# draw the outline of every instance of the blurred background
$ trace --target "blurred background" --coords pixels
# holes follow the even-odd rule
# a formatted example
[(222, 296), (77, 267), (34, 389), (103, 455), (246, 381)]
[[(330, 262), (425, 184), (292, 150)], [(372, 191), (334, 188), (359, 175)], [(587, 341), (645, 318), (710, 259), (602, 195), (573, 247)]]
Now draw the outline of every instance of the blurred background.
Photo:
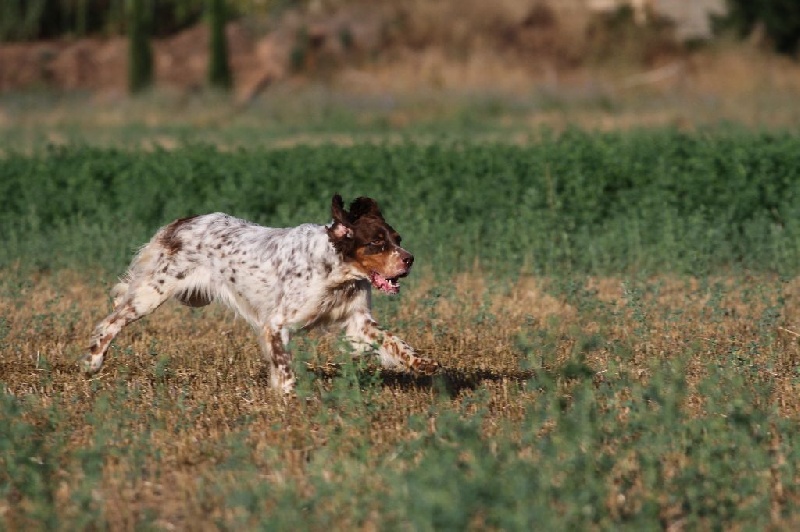
[(258, 128), (278, 136), (378, 133), (459, 128), (473, 134), (524, 134), (537, 126), (609, 129), (664, 125), (688, 128), (730, 122), (759, 127), (794, 127), (800, 117), (800, 62), (800, 2), (793, 0), (345, 0), (0, 0), (0, 140), (7, 144), (63, 141), (73, 138), (101, 142), (105, 139), (130, 140), (132, 125), (141, 128), (139, 133), (167, 146), (191, 128), (217, 129), (220, 141), (237, 143), (251, 137), (226, 138), (224, 133), (230, 126)]

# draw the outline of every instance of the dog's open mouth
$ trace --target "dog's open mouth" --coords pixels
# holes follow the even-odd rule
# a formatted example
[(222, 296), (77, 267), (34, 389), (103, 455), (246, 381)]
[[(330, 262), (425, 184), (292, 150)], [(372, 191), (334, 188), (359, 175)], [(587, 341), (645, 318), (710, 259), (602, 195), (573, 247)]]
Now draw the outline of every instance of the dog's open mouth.
[(399, 279), (408, 274), (404, 274), (394, 277), (385, 277), (374, 271), (370, 275), (370, 281), (374, 287), (383, 292), (389, 294), (398, 294), (400, 289)]

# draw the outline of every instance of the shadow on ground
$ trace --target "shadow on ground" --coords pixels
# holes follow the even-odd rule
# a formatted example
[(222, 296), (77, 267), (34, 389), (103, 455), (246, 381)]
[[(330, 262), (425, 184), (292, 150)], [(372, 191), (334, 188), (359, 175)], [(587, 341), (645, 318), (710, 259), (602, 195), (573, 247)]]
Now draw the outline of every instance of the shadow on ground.
[[(359, 380), (366, 380), (379, 372), (379, 379), (384, 386), (396, 387), (405, 390), (431, 388), (440, 390), (453, 398), (467, 390), (473, 390), (486, 383), (505, 382), (524, 384), (536, 375), (532, 370), (503, 371), (487, 369), (442, 368), (439, 373), (433, 376), (419, 376), (407, 373), (373, 367), (369, 367), (359, 372)], [(341, 375), (341, 366), (337, 364), (328, 364), (324, 366), (316, 366), (309, 364), (306, 369), (318, 377), (328, 379)]]

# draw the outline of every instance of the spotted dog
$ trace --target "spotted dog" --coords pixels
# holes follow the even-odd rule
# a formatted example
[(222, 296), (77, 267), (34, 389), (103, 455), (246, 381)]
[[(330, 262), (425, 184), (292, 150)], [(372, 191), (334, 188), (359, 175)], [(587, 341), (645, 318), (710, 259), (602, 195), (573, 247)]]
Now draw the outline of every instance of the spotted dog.
[(434, 373), (440, 365), (420, 356), (400, 338), (381, 329), (371, 314), (371, 287), (390, 295), (399, 293), (399, 280), (409, 274), (414, 257), (400, 246), (401, 237), (384, 219), (376, 202), (368, 197), (356, 198), (347, 211), (340, 195), (334, 195), (332, 202), (332, 222), (327, 226), (308, 223), (289, 228), (268, 228), (221, 213), (216, 213), (179, 219), (161, 228), (134, 258), (125, 276), (112, 290), (114, 310), (96, 326), (91, 338), (89, 351), (81, 360), (82, 369), (89, 375), (101, 370), (110, 343), (123, 327), (152, 312), (171, 297), (188, 306), (200, 308), (216, 300), (228, 306), (245, 319), (255, 330), (271, 372), (270, 381), (273, 388), (285, 394), (293, 392), (295, 381), (288, 344), (292, 333), (297, 330), (332, 325), (341, 326), (358, 354), (376, 349), (381, 365), (426, 375)]

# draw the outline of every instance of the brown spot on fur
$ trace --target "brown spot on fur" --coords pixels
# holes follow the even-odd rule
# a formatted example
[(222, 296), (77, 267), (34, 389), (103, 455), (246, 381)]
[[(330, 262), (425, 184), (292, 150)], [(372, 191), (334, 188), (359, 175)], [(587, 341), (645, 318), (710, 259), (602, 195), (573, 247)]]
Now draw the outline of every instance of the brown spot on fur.
[(169, 254), (173, 255), (181, 250), (183, 246), (183, 241), (177, 236), (180, 229), (196, 217), (196, 216), (185, 217), (174, 221), (165, 227), (160, 238), (160, 243), (165, 247)]
[(99, 354), (105, 350), (103, 346), (107, 347), (109, 342), (113, 339), (113, 336), (110, 332), (98, 340), (92, 343), (89, 349), (91, 354), (94, 355)]
[(289, 362), (289, 358), (286, 352), (279, 336), (269, 333), (269, 341), (272, 353), (272, 363), (274, 367), (282, 368), (281, 367), (288, 369)]

